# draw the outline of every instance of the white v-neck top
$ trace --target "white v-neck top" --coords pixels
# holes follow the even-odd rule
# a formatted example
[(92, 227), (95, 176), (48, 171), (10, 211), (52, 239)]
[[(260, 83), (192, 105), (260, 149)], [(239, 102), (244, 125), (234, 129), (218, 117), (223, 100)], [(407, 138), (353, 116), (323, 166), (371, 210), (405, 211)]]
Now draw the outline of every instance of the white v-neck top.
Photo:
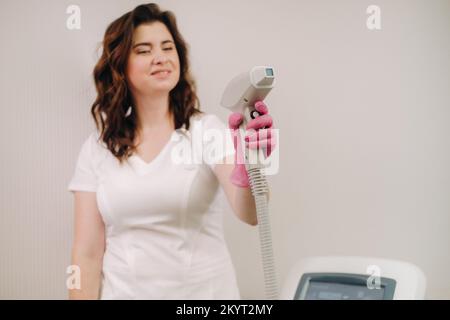
[[(215, 115), (204, 114), (192, 117), (189, 132), (183, 128), (173, 131), (171, 138), (154, 160), (148, 164), (135, 154), (122, 165), (99, 139), (99, 132), (92, 133), (82, 145), (74, 174), (68, 186), (69, 191), (83, 191), (96, 192), (97, 203), (106, 228), (106, 248), (103, 260), (101, 299), (240, 299), (235, 272), (224, 237), (222, 224), (223, 212), (228, 206), (225, 195), (212, 170), (215, 164), (234, 152), (230, 134), (221, 120)], [(223, 139), (209, 139), (220, 131)], [(203, 137), (198, 139), (201, 131)]]

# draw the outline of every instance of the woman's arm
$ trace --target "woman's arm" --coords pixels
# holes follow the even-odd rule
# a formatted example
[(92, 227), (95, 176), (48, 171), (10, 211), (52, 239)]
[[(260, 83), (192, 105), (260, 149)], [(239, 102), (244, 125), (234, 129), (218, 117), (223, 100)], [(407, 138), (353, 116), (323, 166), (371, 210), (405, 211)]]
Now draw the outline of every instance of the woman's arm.
[(234, 162), (233, 156), (231, 156), (222, 163), (216, 164), (214, 168), (214, 172), (218, 179), (220, 184), (221, 185), (234, 212), (241, 221), (253, 226), (257, 225), (257, 218), (255, 202), (253, 195), (252, 195), (250, 187), (246, 188), (236, 186), (231, 182), (230, 177), (234, 168), (234, 164), (229, 164)]
[[(229, 201), (236, 215), (243, 221), (251, 225), (258, 225), (255, 201), (250, 188), (248, 175), (244, 163), (243, 147), (241, 142), (239, 129), (244, 117), (242, 114), (235, 112), (230, 115), (228, 119), (229, 128), (232, 129), (232, 135), (235, 151), (235, 155), (230, 156), (214, 166), (214, 172), (226, 194)], [(270, 156), (271, 152), (276, 145), (275, 137), (272, 131), (273, 123), (272, 118), (268, 113), (268, 108), (262, 101), (255, 102), (255, 109), (260, 115), (253, 119), (246, 125), (246, 130), (253, 130), (246, 133), (245, 140), (245, 148), (256, 150), (263, 149), (266, 156)], [(268, 190), (267, 201), (269, 200), (270, 189)]]
[(77, 192), (75, 194), (74, 212), (75, 210), (74, 233), (74, 241), (72, 249), (72, 265), (76, 265), (80, 267), (81, 285), (81, 289), (69, 289), (69, 299), (73, 300), (78, 299), (86, 300), (89, 299), (98, 299), (101, 282), (101, 275), (105, 245), (105, 227), (96, 202), (96, 193), (92, 192)]

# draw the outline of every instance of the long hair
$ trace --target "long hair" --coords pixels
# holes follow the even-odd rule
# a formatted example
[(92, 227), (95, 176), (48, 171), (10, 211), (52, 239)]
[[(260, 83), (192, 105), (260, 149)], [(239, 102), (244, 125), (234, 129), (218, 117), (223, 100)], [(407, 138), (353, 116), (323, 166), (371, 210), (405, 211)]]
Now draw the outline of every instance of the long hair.
[(184, 125), (189, 130), (190, 116), (200, 113), (200, 103), (195, 91), (195, 82), (189, 72), (188, 46), (178, 30), (175, 15), (170, 11), (161, 11), (157, 4), (152, 3), (141, 5), (112, 22), (107, 28), (103, 40), (103, 52), (94, 69), (93, 75), (97, 92), (97, 96), (91, 108), (91, 112), (97, 128), (100, 132), (100, 137), (110, 151), (121, 163), (137, 150), (133, 143), (136, 134), (137, 124), (137, 116), (135, 111), (126, 117), (128, 109), (132, 104), (133, 98), (125, 76), (128, 57), (132, 48), (133, 31), (140, 25), (160, 21), (167, 27), (174, 40), (180, 63), (180, 77), (176, 87), (169, 92), (169, 112), (173, 114), (175, 129), (179, 129)]

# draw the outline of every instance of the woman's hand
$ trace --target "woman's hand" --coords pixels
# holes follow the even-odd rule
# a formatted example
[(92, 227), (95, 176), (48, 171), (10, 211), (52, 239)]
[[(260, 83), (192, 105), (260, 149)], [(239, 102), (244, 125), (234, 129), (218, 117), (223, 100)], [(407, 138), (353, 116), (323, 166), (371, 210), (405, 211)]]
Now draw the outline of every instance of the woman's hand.
[[(268, 107), (261, 101), (255, 102), (255, 108), (260, 115), (248, 122), (246, 127), (245, 144), (246, 148), (253, 149), (263, 149), (268, 158), (276, 146), (275, 132), (273, 129), (273, 119), (268, 113)], [(232, 172), (230, 179), (234, 185), (245, 188), (249, 187), (249, 181), (248, 174), (245, 167), (244, 154), (242, 149), (240, 136), (239, 127), (243, 120), (243, 115), (240, 113), (232, 113), (229, 117), (229, 128), (232, 129), (235, 151), (235, 166)]]

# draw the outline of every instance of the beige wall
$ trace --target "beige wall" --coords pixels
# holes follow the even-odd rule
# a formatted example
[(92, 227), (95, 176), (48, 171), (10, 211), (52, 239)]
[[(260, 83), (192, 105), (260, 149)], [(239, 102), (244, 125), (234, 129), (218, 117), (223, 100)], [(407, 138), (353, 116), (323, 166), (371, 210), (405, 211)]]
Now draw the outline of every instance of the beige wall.
[[(275, 252), (280, 281), (296, 260), (305, 256), (335, 254), (375, 256), (411, 261), (422, 268), (428, 277), (428, 297), (450, 299), (449, 256), (450, 234), (450, 154), (449, 150), (450, 90), (450, 2), (446, 0), (350, 1), (220, 1), (195, 0), (191, 1), (160, 1), (160, 5), (175, 12), (180, 28), (191, 47), (192, 67), (198, 83), (203, 109), (226, 119), (227, 111), (219, 107), (220, 96), (225, 85), (232, 76), (254, 65), (271, 64), (277, 69), (277, 87), (266, 100), (280, 132), (280, 173), (270, 178), (272, 194), (270, 207)], [(0, 5), (0, 90), (2, 155), (0, 197), (0, 298), (39, 298), (66, 299), (65, 270), (69, 264), (73, 218), (72, 195), (66, 191), (81, 144), (94, 127), (88, 111), (95, 95), (90, 74), (97, 58), (95, 50), (109, 22), (137, 5), (138, 1), (23, 1), (1, 0)], [(227, 236), (244, 298), (263, 298), (263, 289), (257, 230), (242, 224), (231, 213), (226, 219)], [(372, 4), (381, 6), (382, 30), (370, 32), (366, 27), (366, 8)], [(69, 31), (66, 27), (66, 8), (74, 2), (81, 7), (81, 30)]]

